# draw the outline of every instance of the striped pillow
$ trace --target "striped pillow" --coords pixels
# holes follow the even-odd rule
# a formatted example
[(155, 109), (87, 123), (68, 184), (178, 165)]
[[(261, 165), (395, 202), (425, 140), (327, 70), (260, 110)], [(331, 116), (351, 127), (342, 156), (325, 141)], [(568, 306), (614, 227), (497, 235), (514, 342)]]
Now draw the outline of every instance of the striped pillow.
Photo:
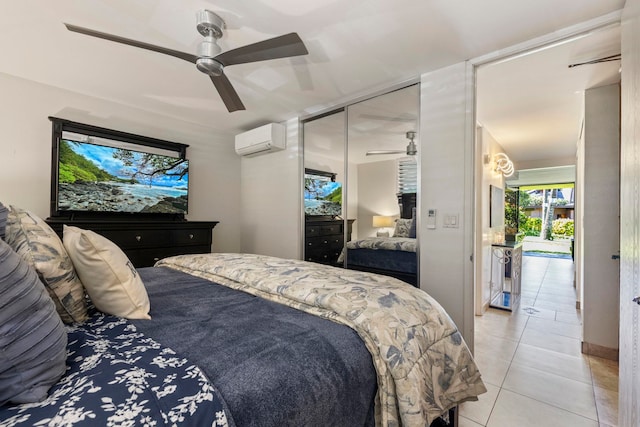
[(35, 271), (24, 259), (14, 252), (8, 244), (0, 239), (0, 331), (0, 393), (0, 406), (10, 402), (18, 404), (38, 402), (46, 397), (50, 387), (57, 382), (66, 370), (66, 355), (67, 337), (65, 327), (57, 314), (53, 303)]
[(1, 202), (0, 204), (0, 240), (4, 240), (5, 238), (6, 220), (7, 222), (8, 209)]

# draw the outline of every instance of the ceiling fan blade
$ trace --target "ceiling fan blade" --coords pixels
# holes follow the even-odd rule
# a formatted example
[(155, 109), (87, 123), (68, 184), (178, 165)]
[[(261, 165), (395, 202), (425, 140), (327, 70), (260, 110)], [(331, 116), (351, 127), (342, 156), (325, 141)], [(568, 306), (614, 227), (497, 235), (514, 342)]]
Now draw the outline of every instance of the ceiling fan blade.
[(126, 38), (105, 33), (65, 23), (66, 28), (70, 31), (123, 44), (148, 50), (172, 56), (195, 64), (198, 57), (195, 55), (174, 50)]
[(358, 115), (359, 118), (363, 118), (367, 119), (384, 121), (395, 122), (401, 122), (412, 123), (416, 122), (416, 117), (412, 115), (405, 114), (401, 114), (397, 116), (384, 115), (378, 114), (372, 114), (365, 113)]
[(309, 53), (297, 33), (291, 33), (227, 51), (213, 58), (225, 66), (246, 63), (275, 59), (296, 56), (305, 55)]
[(366, 152), (366, 156), (373, 155), (377, 155), (396, 154), (406, 154), (406, 150), (371, 150)]
[(218, 92), (229, 112), (232, 112), (240, 110), (245, 110), (245, 106), (243, 104), (234, 88), (228, 78), (223, 74), (219, 76), (215, 76), (211, 75), (210, 77)]

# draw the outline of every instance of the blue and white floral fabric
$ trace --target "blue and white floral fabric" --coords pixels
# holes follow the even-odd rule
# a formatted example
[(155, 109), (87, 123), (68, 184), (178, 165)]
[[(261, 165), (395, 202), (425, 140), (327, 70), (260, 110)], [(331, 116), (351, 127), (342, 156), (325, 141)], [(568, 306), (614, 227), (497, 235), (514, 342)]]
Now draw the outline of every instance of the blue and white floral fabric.
[(232, 427), (234, 424), (222, 398), (200, 369), (174, 352), (140, 333), (127, 320), (98, 313), (84, 324), (68, 326), (68, 347), (67, 372), (57, 384), (52, 387), (47, 398), (37, 403), (0, 407), (0, 427), (24, 426), (105, 426), (112, 427), (143, 426), (148, 427), (171, 426), (193, 426)]

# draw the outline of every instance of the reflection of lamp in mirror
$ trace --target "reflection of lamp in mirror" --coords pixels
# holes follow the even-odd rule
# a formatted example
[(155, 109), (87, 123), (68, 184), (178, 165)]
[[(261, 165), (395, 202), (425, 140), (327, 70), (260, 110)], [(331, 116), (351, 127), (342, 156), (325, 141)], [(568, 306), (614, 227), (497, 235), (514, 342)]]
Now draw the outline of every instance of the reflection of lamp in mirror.
[(375, 215), (373, 218), (373, 227), (378, 229), (377, 233), (377, 237), (389, 237), (389, 230), (381, 230), (385, 228), (389, 228), (394, 226), (394, 222), (393, 217), (389, 216), (379, 216)]

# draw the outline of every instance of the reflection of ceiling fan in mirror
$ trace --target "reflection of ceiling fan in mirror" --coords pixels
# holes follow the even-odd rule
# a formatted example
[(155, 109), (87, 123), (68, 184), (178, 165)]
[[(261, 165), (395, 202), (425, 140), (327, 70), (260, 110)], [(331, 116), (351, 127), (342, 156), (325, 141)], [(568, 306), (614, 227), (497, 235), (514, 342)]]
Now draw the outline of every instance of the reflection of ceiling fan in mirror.
[(406, 134), (406, 138), (410, 140), (409, 144), (407, 145), (406, 150), (371, 150), (366, 152), (366, 156), (373, 155), (383, 155), (396, 154), (417, 155), (417, 147), (414, 141), (416, 135), (416, 131), (407, 131)]
[(358, 115), (358, 118), (364, 119), (384, 121), (393, 122), (397, 122), (412, 123), (416, 121), (415, 115), (406, 113), (401, 114), (393, 117), (388, 114), (383, 115), (379, 114), (371, 114), (366, 113)]
[(223, 35), (224, 21), (219, 15), (207, 10), (197, 12), (197, 30), (205, 39), (198, 45), (198, 55), (183, 52), (93, 30), (69, 24), (65, 24), (68, 30), (74, 32), (156, 52), (172, 56), (195, 64), (198, 69), (209, 76), (220, 95), (229, 112), (246, 109), (231, 83), (224, 73), (225, 66), (289, 57), (309, 54), (307, 49), (297, 33), (291, 33), (220, 53), (221, 49), (216, 42)]

